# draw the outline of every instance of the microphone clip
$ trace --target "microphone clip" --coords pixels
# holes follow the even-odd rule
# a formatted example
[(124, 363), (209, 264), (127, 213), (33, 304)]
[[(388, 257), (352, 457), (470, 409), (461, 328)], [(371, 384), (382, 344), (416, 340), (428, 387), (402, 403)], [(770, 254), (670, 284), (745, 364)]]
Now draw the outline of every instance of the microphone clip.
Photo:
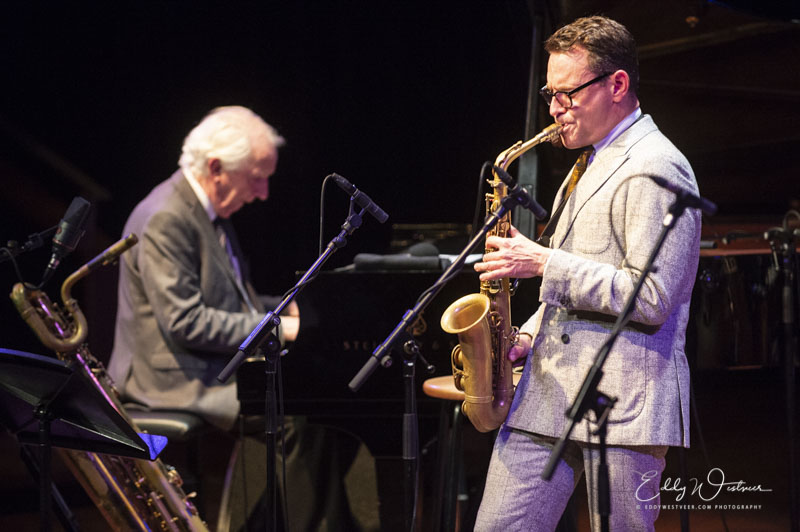
[(491, 165), (494, 173), (507, 187), (507, 196), (504, 200), (515, 203), (515, 205), (523, 207), (531, 211), (536, 219), (541, 221), (546, 218), (548, 214), (546, 210), (542, 207), (532, 198), (525, 189), (521, 186), (504, 170), (496, 165)]

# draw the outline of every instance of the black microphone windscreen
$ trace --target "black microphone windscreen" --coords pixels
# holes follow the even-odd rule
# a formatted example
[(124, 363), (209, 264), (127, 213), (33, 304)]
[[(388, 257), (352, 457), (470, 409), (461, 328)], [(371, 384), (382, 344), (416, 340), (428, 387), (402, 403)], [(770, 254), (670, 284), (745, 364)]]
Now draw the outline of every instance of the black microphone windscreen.
[(358, 189), (350, 182), (345, 178), (335, 173), (330, 175), (339, 187), (343, 189), (358, 205), (364, 209), (381, 223), (384, 223), (388, 218), (388, 214), (382, 209), (366, 194)]
[(74, 250), (85, 231), (85, 227), (91, 205), (88, 201), (81, 197), (75, 197), (72, 201), (67, 211), (61, 220), (53, 238), (54, 248), (54, 253), (58, 248), (59, 252), (65, 254)]
[(350, 195), (354, 194), (356, 187), (345, 178), (338, 174), (334, 173), (330, 176), (340, 188)]

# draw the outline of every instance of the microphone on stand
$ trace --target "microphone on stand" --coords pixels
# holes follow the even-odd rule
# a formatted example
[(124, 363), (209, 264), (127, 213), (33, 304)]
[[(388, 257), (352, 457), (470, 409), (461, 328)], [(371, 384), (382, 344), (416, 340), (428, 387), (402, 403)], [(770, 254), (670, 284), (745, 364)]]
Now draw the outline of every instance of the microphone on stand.
[(679, 198), (683, 200), (688, 207), (693, 208), (697, 208), (707, 215), (712, 216), (717, 212), (717, 208), (716, 204), (681, 187), (668, 181), (661, 177), (647, 174), (646, 176), (660, 186), (672, 192)]
[(537, 220), (543, 220), (548, 214), (546, 210), (542, 207), (529, 195), (527, 191), (516, 183), (510, 175), (504, 170), (496, 165), (492, 165), (493, 170), (498, 177), (508, 188), (508, 195), (515, 196), (519, 205), (531, 211)]
[(351, 196), (358, 205), (366, 210), (382, 224), (388, 219), (388, 214), (384, 211), (364, 193), (356, 188), (353, 184), (343, 177), (335, 173), (331, 174), (331, 176), (339, 187)]
[(53, 274), (63, 258), (65, 257), (75, 249), (80, 239), (85, 232), (85, 227), (91, 205), (88, 201), (81, 197), (75, 197), (72, 201), (65, 214), (57, 226), (55, 234), (52, 240), (53, 244), (51, 257), (44, 273), (42, 281), (39, 286), (43, 286), (50, 278)]

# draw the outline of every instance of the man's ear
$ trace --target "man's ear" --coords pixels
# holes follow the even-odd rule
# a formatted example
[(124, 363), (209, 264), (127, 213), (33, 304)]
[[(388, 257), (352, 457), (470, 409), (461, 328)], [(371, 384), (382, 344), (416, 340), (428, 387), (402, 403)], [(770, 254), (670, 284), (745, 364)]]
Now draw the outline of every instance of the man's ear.
[(212, 178), (219, 175), (221, 172), (221, 161), (217, 158), (210, 158), (207, 162), (208, 173)]
[(612, 97), (613, 101), (618, 102), (622, 101), (628, 94), (630, 87), (630, 79), (628, 73), (623, 70), (618, 70), (611, 75), (613, 96)]

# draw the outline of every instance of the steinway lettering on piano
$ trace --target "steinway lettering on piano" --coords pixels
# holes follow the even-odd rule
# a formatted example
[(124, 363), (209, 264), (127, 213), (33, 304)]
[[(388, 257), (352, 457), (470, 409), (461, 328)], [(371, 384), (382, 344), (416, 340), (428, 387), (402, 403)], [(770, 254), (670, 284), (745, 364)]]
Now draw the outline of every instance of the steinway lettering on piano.
[[(383, 338), (379, 339), (346, 339), (342, 340), (341, 347), (341, 352), (355, 352), (371, 354), (382, 342)], [(437, 352), (444, 350), (451, 350), (458, 343), (454, 335), (453, 339), (446, 343), (439, 339), (428, 341), (417, 339), (420, 348), (423, 353), (430, 351)]]

